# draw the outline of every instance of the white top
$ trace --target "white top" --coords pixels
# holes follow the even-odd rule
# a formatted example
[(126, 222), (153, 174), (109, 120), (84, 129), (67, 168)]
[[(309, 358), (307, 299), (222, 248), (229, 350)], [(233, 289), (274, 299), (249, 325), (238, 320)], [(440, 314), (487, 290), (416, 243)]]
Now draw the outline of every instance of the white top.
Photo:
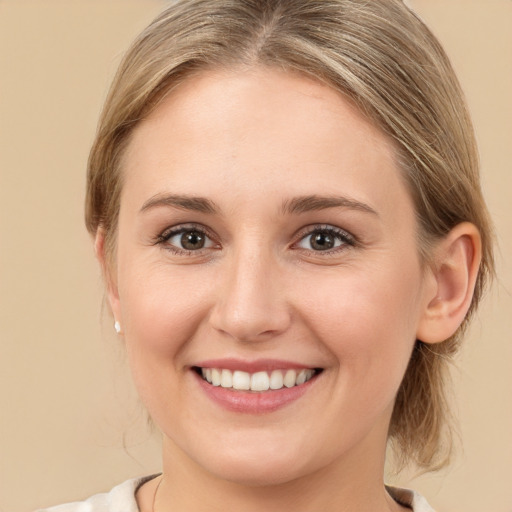
[[(81, 502), (75, 502), (61, 505), (36, 511), (37, 512), (139, 512), (135, 497), (135, 492), (142, 484), (156, 476), (156, 474), (148, 477), (129, 480), (115, 487), (108, 493), (97, 494), (86, 500)], [(434, 512), (423, 496), (413, 491), (399, 488), (387, 487), (388, 492), (399, 504), (411, 508), (413, 512)]]

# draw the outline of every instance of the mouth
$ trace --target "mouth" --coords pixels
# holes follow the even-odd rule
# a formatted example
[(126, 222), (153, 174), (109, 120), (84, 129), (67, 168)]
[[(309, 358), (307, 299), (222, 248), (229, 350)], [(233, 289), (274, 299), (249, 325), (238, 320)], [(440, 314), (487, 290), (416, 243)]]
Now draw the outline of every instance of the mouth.
[(235, 370), (223, 368), (197, 367), (193, 367), (194, 371), (199, 375), (202, 380), (212, 386), (237, 391), (259, 393), (270, 392), (299, 387), (308, 382), (323, 371), (321, 368), (279, 369), (275, 369), (271, 371), (259, 371), (252, 373), (241, 370)]

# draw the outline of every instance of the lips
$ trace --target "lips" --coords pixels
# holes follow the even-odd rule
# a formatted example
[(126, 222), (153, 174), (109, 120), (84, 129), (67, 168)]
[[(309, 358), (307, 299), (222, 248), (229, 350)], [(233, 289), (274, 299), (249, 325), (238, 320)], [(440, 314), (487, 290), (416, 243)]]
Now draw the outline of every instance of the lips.
[(308, 391), (316, 380), (322, 369), (284, 361), (270, 360), (250, 362), (228, 359), (204, 362), (192, 367), (200, 387), (211, 400), (226, 409), (240, 413), (258, 414), (272, 412), (297, 400)]

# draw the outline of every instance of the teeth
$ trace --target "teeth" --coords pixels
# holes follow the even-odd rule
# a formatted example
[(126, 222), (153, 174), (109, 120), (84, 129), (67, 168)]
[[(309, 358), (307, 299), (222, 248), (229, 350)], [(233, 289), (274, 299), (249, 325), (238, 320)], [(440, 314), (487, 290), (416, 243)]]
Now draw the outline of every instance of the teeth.
[(220, 386), (221, 380), (221, 374), (220, 370), (216, 369), (212, 369), (212, 375), (211, 373), (212, 380), (212, 384), (215, 386)]
[(301, 370), (297, 376), (296, 383), (296, 385), (300, 385), (306, 382), (306, 370)]
[(233, 385), (233, 378), (232, 373), (228, 370), (223, 369), (221, 372), (221, 378), (220, 383), (221, 387), (227, 388), (231, 388)]
[(277, 370), (276, 370), (271, 373), (270, 380), (270, 389), (277, 390), (277, 389), (281, 389), (283, 386), (283, 375), (281, 371)]
[(275, 370), (270, 373), (263, 371), (252, 374), (242, 371), (231, 371), (226, 369), (208, 368), (201, 368), (202, 377), (208, 382), (215, 386), (220, 386), (224, 388), (231, 388), (237, 390), (264, 391), (270, 390), (278, 390), (284, 387), (289, 388), (303, 384), (309, 380), (315, 375), (315, 371), (311, 369), (293, 370), (294, 369), (282, 370)]
[(288, 369), (284, 377), (284, 385), (288, 388), (295, 387), (297, 374), (295, 370), (289, 370)]
[[(240, 371), (236, 371), (233, 373), (232, 386), (233, 388), (239, 390), (250, 390), (250, 374), (246, 372)], [(230, 371), (228, 370), (222, 370), (225, 371)]]
[(250, 389), (254, 391), (265, 391), (269, 389), (270, 385), (270, 378), (266, 372), (256, 372), (251, 377), (251, 382)]

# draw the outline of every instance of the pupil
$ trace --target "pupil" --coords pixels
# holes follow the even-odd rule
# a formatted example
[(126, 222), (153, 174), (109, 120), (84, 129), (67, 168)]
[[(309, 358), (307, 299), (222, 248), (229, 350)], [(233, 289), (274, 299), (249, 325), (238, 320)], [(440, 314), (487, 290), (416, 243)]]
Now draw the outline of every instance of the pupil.
[(330, 249), (334, 247), (334, 238), (330, 234), (326, 233), (317, 233), (312, 237), (311, 244), (312, 248), (321, 251)]
[(203, 234), (197, 231), (190, 231), (183, 234), (181, 238), (181, 243), (184, 248), (190, 250), (195, 250), (203, 248), (205, 242)]

